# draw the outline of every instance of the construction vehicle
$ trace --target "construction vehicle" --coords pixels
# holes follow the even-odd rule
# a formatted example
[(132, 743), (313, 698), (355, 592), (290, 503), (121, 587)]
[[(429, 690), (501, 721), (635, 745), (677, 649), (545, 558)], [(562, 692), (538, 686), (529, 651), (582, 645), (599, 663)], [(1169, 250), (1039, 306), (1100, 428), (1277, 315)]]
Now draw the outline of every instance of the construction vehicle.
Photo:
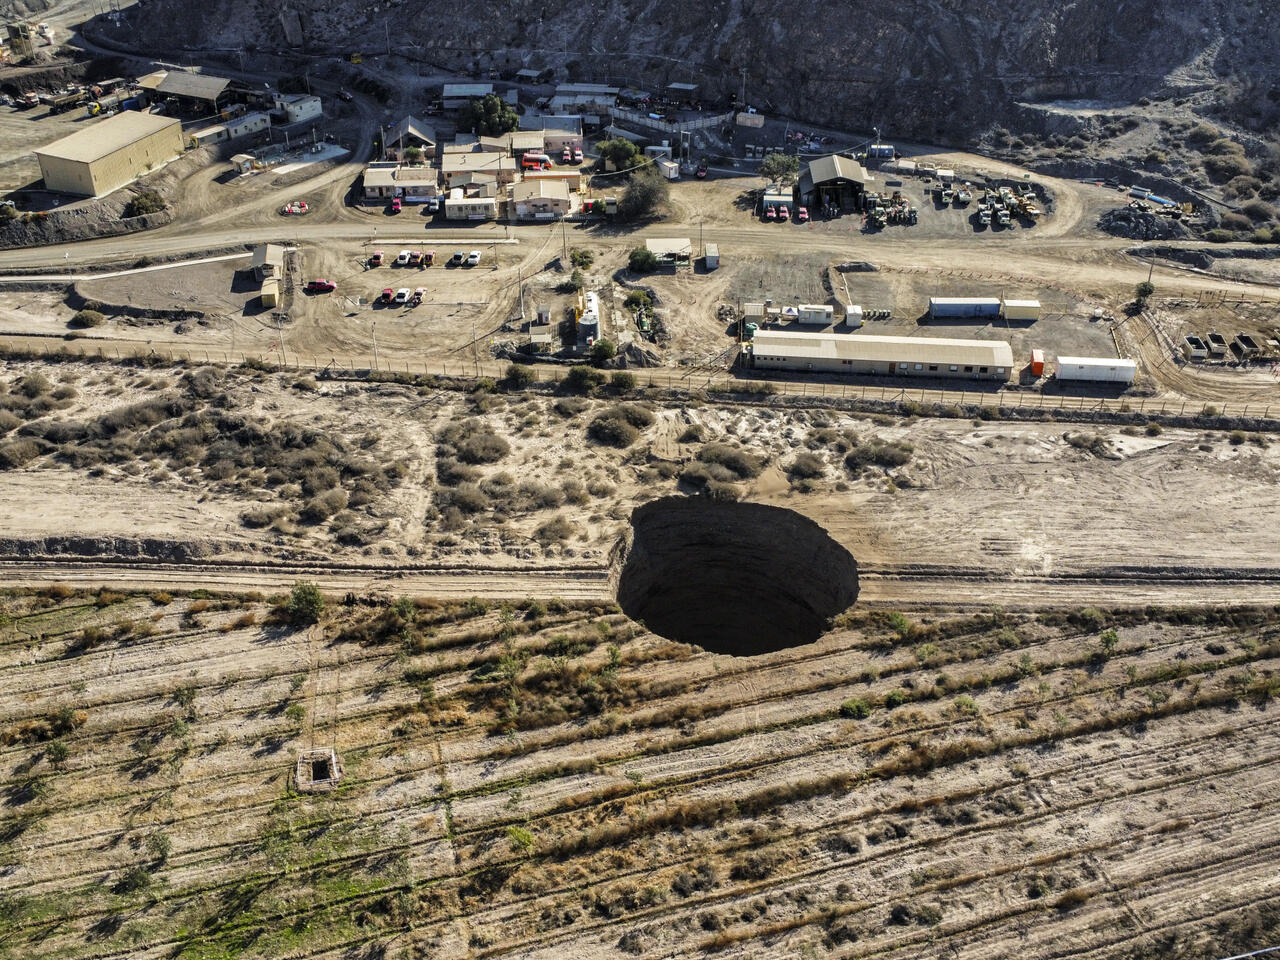
[(952, 187), (948, 182), (939, 188), (939, 198), (942, 205), (949, 205), (953, 202), (954, 196), (954, 192)]
[(84, 95), (83, 91), (78, 90), (68, 93), (52, 95), (46, 98), (50, 113), (62, 113), (77, 106), (82, 102)]
[(1002, 227), (1006, 227), (1010, 226), (1011, 222), (1009, 211), (1003, 208), (998, 210), (996, 216), (998, 225)]
[(40, 104), (40, 98), (38, 94), (34, 92), (29, 92), (16, 99), (15, 104), (16, 107), (23, 110), (33, 108)]
[(967, 182), (956, 192), (955, 201), (956, 205), (961, 206), (966, 206), (972, 201), (972, 194), (968, 187)]
[(984, 227), (988, 227), (991, 225), (992, 215), (990, 209), (985, 206), (979, 210), (978, 217), (979, 224)]
[(705, 179), (708, 173), (708, 165), (705, 158), (700, 161), (695, 173), (695, 176), (699, 179)]

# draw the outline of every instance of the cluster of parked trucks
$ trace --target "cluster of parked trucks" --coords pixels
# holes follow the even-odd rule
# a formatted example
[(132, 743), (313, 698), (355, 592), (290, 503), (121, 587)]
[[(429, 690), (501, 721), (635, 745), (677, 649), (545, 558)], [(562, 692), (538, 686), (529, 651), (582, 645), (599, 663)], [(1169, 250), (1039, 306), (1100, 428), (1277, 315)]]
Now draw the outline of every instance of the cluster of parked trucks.
[[(987, 227), (993, 223), (1002, 227), (1010, 227), (1012, 216), (1016, 215), (1027, 220), (1036, 221), (1043, 213), (1037, 205), (1035, 193), (1027, 186), (1020, 194), (1009, 187), (1001, 186), (996, 191), (986, 190), (980, 199), (977, 211), (977, 221), (980, 226)], [(958, 197), (960, 192), (968, 194), (968, 184), (964, 184), (957, 193), (956, 204), (960, 206), (967, 205), (971, 195), (961, 203)], [(943, 204), (951, 202), (943, 197)]]

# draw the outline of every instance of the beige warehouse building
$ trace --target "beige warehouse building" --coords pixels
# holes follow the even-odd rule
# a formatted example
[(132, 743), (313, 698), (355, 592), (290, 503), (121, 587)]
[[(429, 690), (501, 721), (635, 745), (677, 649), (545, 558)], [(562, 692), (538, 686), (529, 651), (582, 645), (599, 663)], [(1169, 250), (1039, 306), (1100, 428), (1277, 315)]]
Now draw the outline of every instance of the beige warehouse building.
[(1012, 375), (1013, 359), (1010, 344), (998, 341), (824, 333), (761, 329), (753, 337), (751, 348), (755, 368), (811, 372), (975, 379), (1006, 382)]
[(180, 123), (177, 119), (129, 110), (121, 112), (35, 151), (47, 190), (85, 196), (102, 196), (130, 182), (182, 153), (184, 148)]

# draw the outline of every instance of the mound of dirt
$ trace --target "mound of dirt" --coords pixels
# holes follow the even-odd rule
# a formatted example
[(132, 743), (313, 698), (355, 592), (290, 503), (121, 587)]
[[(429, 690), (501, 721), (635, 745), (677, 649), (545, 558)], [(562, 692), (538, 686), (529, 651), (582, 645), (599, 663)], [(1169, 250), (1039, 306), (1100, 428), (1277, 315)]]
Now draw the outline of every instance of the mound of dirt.
[(793, 511), (763, 504), (720, 502), (701, 497), (666, 497), (641, 506), (632, 515), (632, 533), (619, 574), (617, 596), (623, 611), (659, 635), (719, 653), (751, 656), (812, 642), (826, 630), (828, 621), (854, 603), (858, 594), (857, 564), (853, 557), (815, 522)]
[(1114, 235), (1143, 240), (1156, 240), (1179, 239), (1190, 236), (1190, 232), (1181, 222), (1150, 212), (1145, 212), (1126, 207), (1106, 211), (1098, 220), (1098, 226), (1101, 230)]
[(866, 261), (848, 261), (836, 265), (835, 269), (840, 272), (844, 273), (853, 272), (877, 272), (879, 268), (875, 265)]

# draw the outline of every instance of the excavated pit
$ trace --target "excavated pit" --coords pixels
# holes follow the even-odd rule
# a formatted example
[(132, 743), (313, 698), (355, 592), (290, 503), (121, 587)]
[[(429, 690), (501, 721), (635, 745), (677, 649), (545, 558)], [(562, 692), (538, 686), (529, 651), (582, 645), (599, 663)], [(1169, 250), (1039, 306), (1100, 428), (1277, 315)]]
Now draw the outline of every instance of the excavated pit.
[(631, 537), (623, 544), (617, 583), (617, 599), (624, 612), (656, 634), (721, 654), (752, 656), (814, 642), (827, 628), (827, 621), (855, 603), (858, 593), (857, 561), (815, 522), (791, 510), (761, 504), (716, 502), (700, 497), (669, 497), (647, 503), (633, 512)]

